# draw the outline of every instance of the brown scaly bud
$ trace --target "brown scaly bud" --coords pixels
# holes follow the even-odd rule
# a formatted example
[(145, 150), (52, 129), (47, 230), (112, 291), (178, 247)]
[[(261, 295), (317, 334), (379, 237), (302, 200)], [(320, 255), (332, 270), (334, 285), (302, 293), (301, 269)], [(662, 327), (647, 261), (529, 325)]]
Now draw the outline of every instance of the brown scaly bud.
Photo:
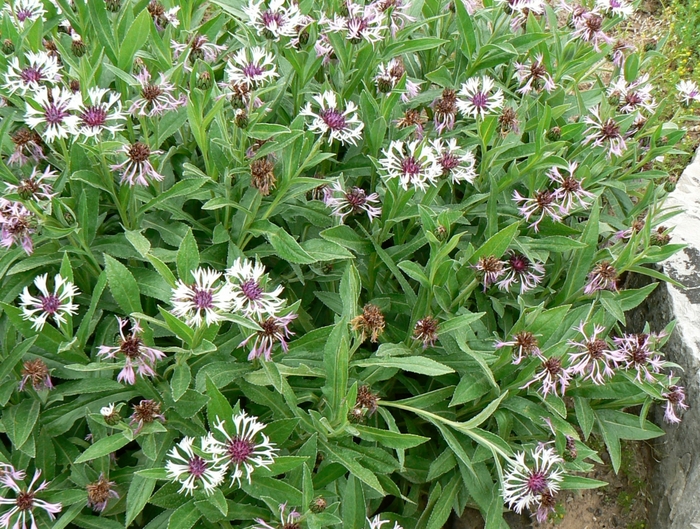
[(206, 71), (199, 74), (197, 81), (197, 87), (202, 90), (209, 90), (213, 84), (210, 72)]
[(365, 412), (360, 408), (352, 408), (349, 412), (347, 417), (349, 422), (357, 424), (363, 422), (365, 417)]
[(70, 90), (74, 93), (79, 93), (81, 88), (80, 85), (80, 81), (76, 79), (71, 79), (69, 82), (69, 86)]
[(100, 409), (100, 413), (107, 424), (111, 426), (115, 425), (120, 422), (122, 418), (120, 414), (116, 409), (113, 403)]
[(248, 126), (248, 115), (245, 109), (236, 109), (234, 115), (234, 122), (237, 127), (244, 129)]
[(140, 432), (144, 425), (152, 423), (157, 420), (165, 423), (165, 418), (161, 411), (161, 404), (157, 401), (144, 399), (138, 404), (133, 406), (134, 411), (131, 417), (130, 425), (138, 424), (135, 433)]
[(48, 367), (43, 360), (39, 359), (25, 361), (21, 372), (22, 378), (18, 389), (22, 391), (28, 382), (30, 382), (33, 388), (38, 391), (44, 389), (51, 389), (54, 387), (52, 383)]
[(438, 330), (438, 320), (431, 316), (426, 316), (426, 317), (418, 321), (415, 326), (413, 334), (414, 339), (421, 340), (423, 343), (423, 349), (434, 346), (438, 338), (437, 332)]
[(270, 190), (275, 188), (276, 180), (274, 173), (274, 164), (266, 157), (264, 157), (253, 161), (250, 166), (251, 174), (251, 186), (259, 190), (263, 196), (267, 196), (270, 194)]
[(14, 53), (15, 49), (14, 43), (9, 39), (5, 39), (3, 42), (2, 46), (2, 50), (4, 54), (9, 55), (13, 53)]
[(79, 35), (75, 34), (72, 39), (71, 50), (74, 56), (78, 58), (82, 57), (87, 51), (87, 47), (82, 39)]
[(364, 341), (369, 334), (370, 341), (376, 343), (380, 335), (384, 332), (385, 324), (385, 319), (378, 306), (368, 303), (363, 308), (362, 314), (352, 319), (350, 323), (353, 330), (361, 332), (361, 341)]
[(443, 241), (447, 238), (448, 234), (448, 229), (441, 225), (438, 225), (434, 231), (434, 235), (438, 240)]
[(327, 507), (327, 502), (321, 495), (313, 499), (309, 506), (310, 511), (316, 514), (323, 512)]
[(670, 236), (667, 232), (667, 228), (663, 226), (659, 226), (656, 231), (651, 233), (651, 244), (659, 246), (664, 246), (670, 242)]
[(561, 131), (560, 127), (556, 126), (550, 129), (547, 133), (547, 139), (551, 141), (558, 141), (561, 137)]
[(104, 474), (100, 474), (98, 481), (88, 484), (86, 487), (88, 499), (87, 504), (90, 507), (96, 512), (101, 512), (105, 510), (110, 497), (119, 498), (119, 494), (113, 489), (115, 482), (105, 480)]
[(500, 130), (502, 136), (506, 136), (511, 131), (517, 134), (519, 132), (519, 128), (517, 116), (516, 112), (513, 108), (509, 107), (505, 107), (502, 112), (498, 119)]
[(378, 405), (379, 398), (378, 395), (372, 392), (370, 387), (366, 385), (358, 387), (358, 390), (355, 407), (366, 411), (367, 415), (370, 416), (376, 412)]

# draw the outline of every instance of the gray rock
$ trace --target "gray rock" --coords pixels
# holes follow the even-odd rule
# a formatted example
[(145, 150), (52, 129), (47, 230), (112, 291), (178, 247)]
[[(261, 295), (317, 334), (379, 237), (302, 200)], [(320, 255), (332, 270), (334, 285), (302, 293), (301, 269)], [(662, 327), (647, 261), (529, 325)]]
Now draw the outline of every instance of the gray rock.
[(671, 242), (687, 244), (686, 248), (663, 263), (663, 272), (686, 288), (682, 290), (668, 283), (659, 284), (649, 299), (632, 314), (627, 316), (630, 329), (638, 332), (644, 321), (649, 321), (652, 331), (660, 331), (669, 321), (676, 320), (677, 324), (664, 350), (667, 359), (683, 367), (680, 384), (686, 387), (686, 403), (691, 407), (683, 413), (681, 425), (673, 426), (663, 422), (663, 407), (656, 407), (654, 420), (668, 433), (654, 442), (655, 457), (657, 462), (652, 470), (651, 497), (652, 503), (648, 527), (663, 529), (700, 529), (700, 151), (691, 165), (686, 168), (675, 189), (665, 204), (665, 208), (681, 208), (684, 212), (664, 224), (674, 227)]

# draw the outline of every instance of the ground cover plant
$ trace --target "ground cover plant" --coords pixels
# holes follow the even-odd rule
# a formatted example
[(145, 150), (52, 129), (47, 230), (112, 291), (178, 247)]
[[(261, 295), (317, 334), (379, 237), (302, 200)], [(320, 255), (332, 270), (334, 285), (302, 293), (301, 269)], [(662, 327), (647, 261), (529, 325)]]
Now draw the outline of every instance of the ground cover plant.
[(664, 432), (645, 418), (654, 402), (665, 406), (667, 421), (677, 423), (685, 405), (679, 370), (659, 352), (672, 328), (626, 333), (624, 312), (638, 305), (655, 287), (625, 288), (632, 272), (667, 281), (653, 266), (678, 250), (662, 223), (672, 214), (661, 207), (668, 181), (659, 157), (673, 153), (684, 131), (659, 117), (700, 100), (697, 85), (682, 79), (674, 97), (656, 101), (643, 53), (611, 38), (608, 32), (635, 7), (621, 0), (584, 5), (515, 0), (493, 3), (381, 0), (370, 3), (253, 1), (13, 0), (2, 8), (2, 197), (0, 207), (1, 346), (0, 527), (296, 528), (345, 527), (439, 528), (468, 506), (480, 510), (489, 528), (506, 527), (502, 514), (508, 508), (544, 520), (555, 508), (560, 490), (602, 486), (583, 476), (600, 457), (587, 444), (593, 435), (603, 440), (616, 471), (621, 463), (620, 439), (647, 440)]

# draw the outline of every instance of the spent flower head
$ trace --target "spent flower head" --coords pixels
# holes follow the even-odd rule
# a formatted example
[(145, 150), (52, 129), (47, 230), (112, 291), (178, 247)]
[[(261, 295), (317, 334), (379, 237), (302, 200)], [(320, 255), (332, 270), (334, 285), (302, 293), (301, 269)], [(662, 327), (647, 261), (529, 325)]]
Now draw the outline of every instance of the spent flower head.
[(0, 505), (12, 507), (0, 516), (0, 528), (25, 529), (29, 528), (34, 529), (38, 527), (36, 520), (35, 510), (43, 510), (48, 516), (51, 521), (55, 520), (56, 516), (62, 509), (62, 503), (50, 503), (37, 497), (50, 483), (44, 480), (34, 488), (41, 475), (41, 470), (36, 470), (32, 479), (27, 487), (20, 482), (24, 480), (24, 471), (16, 471), (10, 465), (10, 470), (6, 468), (1, 480), (3, 486), (14, 492), (14, 497), (0, 497)]
[(593, 332), (588, 336), (585, 330), (585, 322), (581, 322), (576, 329), (583, 337), (582, 341), (569, 340), (566, 344), (579, 350), (569, 353), (570, 374), (582, 376), (584, 380), (590, 380), (597, 385), (603, 385), (606, 378), (611, 378), (615, 375), (614, 367), (623, 361), (624, 357), (621, 352), (611, 347), (603, 338), (599, 337), (606, 329), (596, 324), (593, 328)]
[(276, 342), (279, 343), (285, 353), (288, 351), (288, 340), (294, 333), (289, 330), (289, 326), (293, 320), (297, 318), (296, 314), (291, 313), (283, 316), (270, 316), (257, 323), (260, 329), (249, 336), (240, 343), (239, 347), (246, 346), (249, 341), (254, 338), (253, 347), (247, 359), (251, 361), (257, 358), (265, 358), (266, 361), (270, 361), (272, 357), (272, 350)]
[(117, 499), (120, 497), (118, 493), (114, 488), (116, 484), (115, 482), (107, 480), (101, 472), (98, 481), (90, 483), (86, 486), (87, 496), (87, 506), (91, 508), (96, 512), (103, 512), (106, 508), (108, 502), (111, 497)]

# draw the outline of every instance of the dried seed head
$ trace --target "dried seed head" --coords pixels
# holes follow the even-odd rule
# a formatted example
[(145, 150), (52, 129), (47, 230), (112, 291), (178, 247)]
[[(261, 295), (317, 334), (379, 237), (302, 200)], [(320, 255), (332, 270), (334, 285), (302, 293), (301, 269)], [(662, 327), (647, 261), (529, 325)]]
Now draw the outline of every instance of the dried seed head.
[(88, 499), (87, 503), (94, 511), (99, 512), (104, 511), (105, 508), (110, 497), (120, 497), (112, 488), (115, 484), (114, 482), (107, 481), (101, 473), (98, 481), (88, 484), (86, 487)]
[(161, 412), (161, 405), (158, 401), (150, 400), (141, 400), (139, 404), (133, 406), (134, 411), (131, 417), (133, 423), (138, 422), (140, 426), (154, 422), (157, 419), (163, 421), (164, 418)]
[(431, 316), (426, 316), (426, 317), (418, 321), (415, 326), (413, 335), (415, 339), (422, 340), (424, 349), (428, 347), (433, 347), (438, 337), (437, 333), (438, 329), (438, 320)]
[(519, 130), (517, 116), (516, 112), (513, 108), (509, 107), (504, 107), (502, 112), (498, 119), (498, 122), (500, 126), (500, 130), (502, 135), (507, 135), (507, 133), (511, 131), (516, 132)]
[(566, 442), (564, 455), (564, 459), (568, 461), (574, 461), (577, 457), (577, 449), (574, 437), (566, 436)]
[(33, 388), (37, 390), (52, 388), (53, 386), (51, 382), (48, 366), (40, 359), (36, 359), (34, 360), (29, 360), (24, 362), (21, 372), (22, 380), (20, 384), (20, 390), (23, 389), (27, 382), (30, 382)]
[(128, 150), (127, 155), (131, 161), (137, 164), (140, 164), (148, 160), (151, 153), (150, 148), (145, 144), (141, 142), (137, 142), (129, 146)]
[(656, 231), (651, 233), (651, 241), (653, 245), (662, 246), (667, 245), (670, 241), (670, 235), (666, 232), (667, 228), (663, 226), (659, 226)]
[(368, 385), (363, 385), (358, 388), (358, 390), (355, 407), (365, 411), (369, 417), (377, 410), (379, 398), (377, 394), (373, 393)]
[(266, 157), (264, 157), (253, 161), (250, 166), (251, 174), (251, 186), (259, 190), (263, 196), (267, 196), (270, 194), (270, 190), (275, 188), (276, 180), (274, 173), (274, 164)]
[(536, 337), (532, 332), (526, 331), (522, 331), (517, 333), (513, 336), (515, 343), (514, 347), (519, 349), (524, 354), (527, 356), (531, 355), (534, 353), (539, 352), (538, 341)]
[(363, 308), (363, 313), (352, 319), (350, 323), (353, 330), (359, 330), (361, 333), (361, 341), (364, 341), (369, 334), (371, 342), (376, 343), (380, 335), (384, 332), (385, 324), (385, 319), (381, 311), (378, 306), (368, 303)]

